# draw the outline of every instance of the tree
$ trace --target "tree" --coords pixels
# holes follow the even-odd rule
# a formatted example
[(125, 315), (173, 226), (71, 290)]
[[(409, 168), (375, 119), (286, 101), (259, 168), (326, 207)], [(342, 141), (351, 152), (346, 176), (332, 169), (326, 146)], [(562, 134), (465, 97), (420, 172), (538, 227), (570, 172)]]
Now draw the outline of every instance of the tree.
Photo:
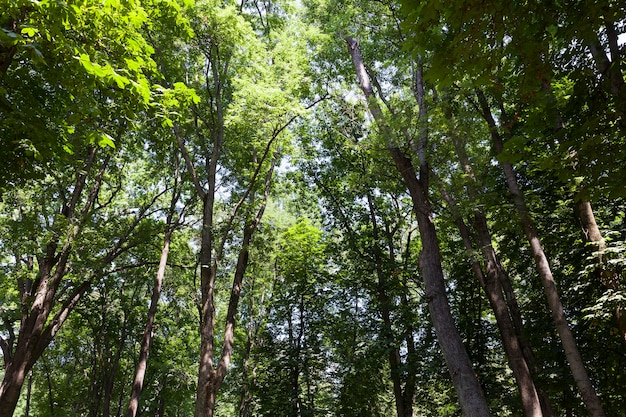
[(490, 409), (507, 416), (595, 415), (623, 415), (625, 331), (624, 228), (624, 56), (625, 8), (616, 1), (555, 3), (460, 0), (351, 1), (81, 0), (0, 0), (0, 188), (0, 416), (123, 415), (166, 415), (195, 416), (250, 415), (434, 416), (487, 415)]
[[(411, 310), (418, 307), (413, 302), (408, 277), (415, 272), (410, 265), (413, 222), (410, 205), (405, 198), (403, 186), (398, 186), (396, 177), (387, 173), (387, 159), (385, 154), (369, 148), (367, 133), (358, 115), (362, 107), (337, 98), (332, 102), (327, 102), (320, 111), (326, 115), (326, 120), (318, 120), (318, 127), (310, 126), (306, 134), (311, 136), (312, 144), (302, 144), (305, 150), (300, 163), (306, 175), (303, 181), (316, 184), (315, 193), (324, 198), (321, 203), (326, 212), (325, 223), (330, 234), (336, 234), (333, 252), (341, 253), (334, 262), (359, 279), (342, 282), (349, 294), (360, 293), (368, 306), (360, 312), (360, 318), (353, 318), (357, 322), (367, 315), (375, 325), (371, 330), (374, 341), (369, 343), (370, 355), (380, 356), (376, 363), (384, 358), (387, 362), (387, 376), (393, 388), (397, 416), (412, 415), (417, 386), (416, 371), (418, 357), (415, 347), (415, 317)], [(347, 412), (376, 413), (378, 408), (360, 407), (352, 402), (345, 405)], [(358, 389), (348, 374), (345, 395), (349, 398), (357, 397)], [(380, 378), (365, 374), (370, 368), (352, 370), (363, 378)], [(357, 340), (357, 332), (340, 327), (336, 333), (346, 332)], [(348, 359), (345, 366), (353, 367)], [(357, 354), (352, 360), (361, 360)], [(353, 307), (348, 302), (347, 311)], [(353, 344), (361, 343), (354, 339)]]
[[(200, 271), (199, 305), (201, 346), (195, 416), (213, 416), (217, 395), (226, 375), (233, 353), (234, 331), (243, 281), (249, 262), (249, 248), (263, 215), (272, 185), (274, 169), (284, 148), (280, 136), (299, 114), (298, 96), (300, 87), (292, 81), (301, 74), (303, 59), (296, 59), (291, 65), (286, 59), (298, 41), (288, 27), (266, 43), (258, 36), (249, 20), (247, 10), (231, 4), (224, 7), (214, 2), (198, 3), (196, 18), (193, 22), (196, 38), (189, 65), (204, 76), (195, 87), (201, 95), (189, 106), (189, 120), (182, 119), (172, 126), (198, 198), (202, 202), (199, 263)], [(216, 355), (216, 290), (218, 277), (224, 273), (222, 264), (228, 265), (227, 250), (235, 253), (231, 272), (233, 277), (224, 324), (221, 353)], [(228, 197), (222, 200), (221, 192), (227, 193)], [(268, 63), (267, 57), (271, 57), (275, 64)]]
[[(385, 121), (382, 111), (376, 100), (370, 79), (367, 73), (359, 52), (357, 39), (345, 38), (353, 61), (360, 85), (368, 103), (368, 109), (380, 129), (389, 151), (410, 192), (419, 227), (423, 250), (420, 256), (420, 266), (433, 323), (452, 379), (454, 383), (463, 413), (468, 416), (490, 415), (482, 390), (472, 369), (471, 363), (454, 323), (447, 301), (438, 241), (428, 198), (428, 170), (426, 160), (419, 150), (424, 149), (426, 137), (420, 137), (417, 146), (420, 163), (420, 177), (419, 180), (411, 160), (403, 154)], [(422, 101), (421, 112), (426, 110)]]
[(170, 203), (166, 217), (166, 226), (163, 239), (163, 245), (160, 256), (159, 263), (154, 282), (146, 324), (141, 343), (139, 358), (136, 369), (129, 402), (126, 413), (126, 417), (134, 417), (138, 414), (139, 401), (143, 388), (149, 354), (152, 342), (154, 324), (166, 269), (170, 248), (172, 234), (175, 230), (184, 220), (184, 213), (187, 208), (185, 205), (182, 210), (177, 211), (177, 206), (181, 197), (180, 178), (180, 155), (175, 154), (174, 169), (174, 178), (172, 186)]

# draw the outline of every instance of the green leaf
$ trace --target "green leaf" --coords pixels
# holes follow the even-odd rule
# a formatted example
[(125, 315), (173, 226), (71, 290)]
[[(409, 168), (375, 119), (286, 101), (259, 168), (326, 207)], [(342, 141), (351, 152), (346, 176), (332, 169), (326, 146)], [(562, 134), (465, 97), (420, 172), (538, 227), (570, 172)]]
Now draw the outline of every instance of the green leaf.
[(31, 27), (24, 27), (23, 29), (22, 27), (21, 33), (26, 35), (30, 37), (33, 37), (39, 32), (37, 28)]
[(9, 30), (2, 28), (2, 30), (0, 30), (0, 45), (3, 45), (8, 48), (18, 43), (20, 39), (23, 39), (17, 34)]
[(71, 146), (66, 144), (62, 147), (64, 151), (70, 155), (73, 155), (74, 153), (74, 152)]
[(98, 145), (102, 148), (109, 147), (113, 149), (116, 149), (115, 145), (114, 140), (111, 136), (106, 133), (102, 133), (99, 140), (98, 141)]

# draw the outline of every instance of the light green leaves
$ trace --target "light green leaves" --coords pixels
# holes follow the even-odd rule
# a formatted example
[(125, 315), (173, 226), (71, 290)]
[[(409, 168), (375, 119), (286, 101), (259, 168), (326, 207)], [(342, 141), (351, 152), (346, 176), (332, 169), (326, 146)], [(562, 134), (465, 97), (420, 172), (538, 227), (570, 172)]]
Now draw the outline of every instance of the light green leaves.
[(97, 132), (92, 132), (88, 134), (88, 143), (92, 144), (96, 144), (103, 149), (108, 147), (114, 149), (116, 148), (115, 144), (115, 140), (108, 134), (104, 132), (96, 133)]
[(23, 29), (22, 27), (21, 33), (27, 35), (25, 36), (34, 37), (39, 31), (37, 28), (33, 27), (24, 27)]

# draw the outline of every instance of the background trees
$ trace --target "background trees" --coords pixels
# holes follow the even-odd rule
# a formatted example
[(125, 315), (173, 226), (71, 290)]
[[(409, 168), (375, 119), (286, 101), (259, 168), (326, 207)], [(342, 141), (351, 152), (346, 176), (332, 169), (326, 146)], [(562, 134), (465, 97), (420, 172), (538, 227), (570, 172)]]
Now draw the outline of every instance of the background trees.
[[(2, 353), (0, 415), (121, 415), (127, 410), (137, 366), (145, 360), (145, 335), (153, 335), (136, 415), (437, 416), (471, 415), (460, 384), (442, 352), (453, 337), (441, 337), (440, 316), (428, 313), (433, 301), (426, 260), (439, 246), (440, 294), (446, 293), (450, 327), (467, 357), (468, 379), (479, 381), (468, 396), (481, 399), (483, 415), (624, 415), (624, 175), (623, 6), (615, 2), (553, 4), (520, 2), (430, 1), (172, 1), (23, 1), (3, 2), (0, 14), (0, 149), (5, 157), (0, 173), (0, 308)], [(160, 293), (152, 290), (165, 241), (170, 245)], [(544, 300), (545, 282), (555, 287), (550, 305)], [(563, 332), (571, 334), (569, 347), (562, 345)], [(583, 387), (580, 369), (590, 377)]]

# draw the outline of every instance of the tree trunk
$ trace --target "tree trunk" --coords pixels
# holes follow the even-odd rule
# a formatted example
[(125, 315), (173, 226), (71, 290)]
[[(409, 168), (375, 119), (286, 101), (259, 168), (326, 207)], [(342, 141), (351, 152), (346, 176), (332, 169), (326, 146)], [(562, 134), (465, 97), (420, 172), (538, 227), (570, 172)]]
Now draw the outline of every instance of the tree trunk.
[[(246, 223), (243, 228), (243, 236), (235, 269), (226, 317), (221, 354), (217, 365), (213, 364), (215, 317), (214, 284), (217, 271), (217, 260), (213, 260), (212, 266), (204, 262), (211, 262), (211, 250), (212, 244), (208, 244), (204, 239), (213, 238), (208, 226), (212, 224), (206, 221), (203, 230), (201, 254), (201, 265), (202, 293), (203, 301), (202, 305), (200, 367), (199, 371), (195, 413), (195, 417), (213, 417), (217, 395), (223, 382), (230, 364), (234, 345), (234, 335), (237, 312), (244, 278), (249, 263), (249, 248), (252, 238), (263, 216), (269, 195), (277, 154), (275, 154), (267, 173), (263, 198), (255, 217)], [(211, 196), (211, 202), (210, 215), (212, 220), (213, 200), (215, 193), (206, 194)], [(254, 193), (250, 192), (249, 199), (254, 198)], [(250, 185), (249, 190), (254, 186), (254, 178)], [(259, 164), (257, 174), (261, 166), (263, 159)], [(205, 217), (208, 210), (205, 203)], [(236, 210), (231, 216), (231, 221), (234, 217)], [(270, 142), (265, 151), (269, 151)]]
[(113, 395), (115, 380), (123, 349), (126, 342), (127, 332), (127, 314), (129, 313), (124, 312), (124, 320), (122, 324), (122, 329), (115, 356), (111, 359), (112, 352), (108, 348), (107, 359), (107, 366), (103, 370), (104, 389), (103, 408), (102, 417), (110, 417), (111, 413), (111, 406)]
[(419, 267), (424, 281), (425, 295), (438, 339), (464, 415), (468, 417), (489, 416), (489, 411), (484, 395), (453, 319), (447, 299), (438, 239), (432, 216), (432, 212), (424, 184), (427, 184), (427, 178), (420, 176), (419, 181), (411, 160), (404, 155), (396, 143), (384, 119), (383, 114), (374, 96), (369, 77), (363, 64), (356, 39), (346, 38), (347, 45), (358, 77), (360, 86), (366, 98), (369, 111), (387, 141), (388, 149), (408, 188), (413, 204), (413, 209), (417, 218), (423, 249), (419, 257)]
[[(142, 339), (139, 358), (136, 369), (129, 402), (126, 412), (127, 417), (137, 417), (140, 397), (142, 393), (144, 381), (151, 345), (153, 334), (153, 329), (165, 274), (170, 246), (171, 237), (174, 231), (175, 226), (173, 220), (180, 195), (179, 187), (180, 163), (180, 155), (176, 153), (174, 164), (174, 180), (169, 209), (167, 216), (166, 225), (158, 269), (154, 280), (153, 287), (147, 320)], [(179, 216), (183, 216), (184, 208)]]
[(32, 392), (32, 370), (31, 372), (28, 379), (27, 390), (26, 403), (25, 408), (24, 417), (30, 417), (31, 396)]
[[(374, 257), (377, 280), (378, 299), (379, 309), (383, 322), (383, 340), (387, 342), (385, 348), (388, 353), (388, 360), (390, 367), (390, 374), (392, 382), (396, 408), (396, 413), (398, 417), (412, 417), (413, 412), (412, 408), (413, 404), (408, 402), (403, 389), (403, 384), (401, 374), (401, 367), (402, 365), (399, 348), (394, 341), (393, 329), (391, 321), (391, 301), (387, 291), (388, 284), (385, 271), (383, 269), (382, 250), (378, 244), (380, 237), (372, 195), (367, 194), (370, 221), (372, 225), (374, 245)], [(393, 257), (390, 257), (389, 261), (393, 261)], [(409, 396), (410, 402), (413, 396)]]
[[(500, 332), (503, 345), (520, 394), (524, 416), (543, 417), (538, 394), (528, 365), (523, 354), (522, 348), (509, 313), (499, 280), (495, 259), (492, 252), (491, 242), (486, 222), (484, 224), (476, 219), (475, 225), (479, 238), (479, 246), (481, 247), (486, 266), (486, 276), (477, 260), (472, 260), (472, 271), (483, 288), (491, 306)], [(443, 189), (444, 197), (450, 207), (467, 252), (474, 253), (474, 248), (469, 229), (455, 207), (455, 200)], [(488, 243), (483, 240), (488, 236)]]
[(610, 53), (610, 59), (607, 53), (607, 47), (601, 43), (601, 37), (594, 33), (590, 34), (586, 42), (588, 48), (593, 58), (600, 75), (605, 82), (607, 86), (606, 90), (615, 98), (617, 111), (623, 117), (626, 112), (626, 93), (624, 87), (624, 76), (619, 63), (623, 61), (622, 51), (619, 47), (619, 36), (612, 18), (607, 19), (605, 16), (605, 32), (608, 42), (608, 49)]
[[(525, 416), (543, 416), (547, 417), (552, 415), (551, 409), (548, 405), (542, 410), (539, 392), (532, 376), (532, 368), (534, 362), (528, 363), (524, 350), (522, 322), (515, 295), (512, 289), (508, 275), (499, 260), (494, 249), (486, 216), (482, 206), (477, 203), (477, 194), (475, 190), (476, 180), (472, 166), (466, 152), (464, 141), (453, 132), (452, 136), (457, 155), (467, 179), (465, 188), (470, 202), (473, 206), (473, 224), (485, 264), (486, 275), (480, 279), (495, 316), (509, 364), (517, 383)], [(449, 195), (446, 199), (453, 209), (454, 216), (467, 250), (473, 251), (473, 245), (470, 238), (468, 229), (460, 215), (454, 213), (455, 202)], [(474, 274), (482, 274), (482, 268), (478, 265), (473, 265)]]
[[(524, 232), (529, 243), (539, 277), (543, 285), (548, 304), (568, 362), (573, 376), (589, 413), (594, 417), (604, 417), (604, 411), (586, 370), (575, 340), (568, 323), (547, 258), (539, 239), (534, 222), (531, 218), (523, 195), (519, 187), (513, 167), (510, 163), (501, 160), (500, 164), (504, 173), (507, 184), (520, 218)], [(503, 143), (484, 94), (478, 90), (478, 98), (482, 114), (488, 124), (496, 153), (500, 154), (503, 150)]]
[[(585, 199), (581, 199), (575, 202), (575, 213), (582, 229), (584, 241), (590, 245), (595, 254), (596, 262), (596, 273), (600, 282), (605, 289), (616, 291), (620, 290), (621, 286), (619, 274), (615, 271), (611, 271), (605, 267), (604, 250), (606, 249), (606, 245), (599, 228), (596, 222), (592, 207), (589, 201)], [(626, 348), (626, 314), (619, 306), (613, 313), (615, 326), (620, 337), (622, 343)]]
[(161, 293), (162, 284), (164, 279), (169, 251), (170, 241), (173, 230), (168, 222), (167, 228), (165, 232), (163, 245), (158, 268), (154, 281), (153, 289), (148, 314), (147, 320), (141, 344), (139, 358), (136, 369), (130, 399), (126, 413), (126, 417), (136, 417), (138, 412), (139, 400), (142, 392), (147, 365), (152, 339), (153, 327), (156, 315), (158, 303)]
[[(22, 317), (16, 346), (3, 346), (5, 365), (5, 373), (0, 388), (0, 417), (9, 417), (13, 415), (26, 376), (52, 340), (54, 336), (88, 287), (88, 283), (80, 284), (62, 304), (56, 298), (58, 287), (66, 273), (68, 260), (72, 252), (72, 246), (97, 197), (102, 179), (110, 157), (105, 158), (97, 174), (81, 211), (77, 212), (78, 203), (83, 194), (88, 174), (96, 160), (97, 148), (92, 148), (75, 181), (70, 201), (63, 206), (62, 214), (70, 225), (66, 239), (61, 248), (59, 240), (51, 240), (43, 250), (43, 255), (38, 259), (39, 273), (36, 279), (27, 287), (19, 288), (20, 292)], [(52, 318), (50, 316), (56, 304), (61, 304)]]

